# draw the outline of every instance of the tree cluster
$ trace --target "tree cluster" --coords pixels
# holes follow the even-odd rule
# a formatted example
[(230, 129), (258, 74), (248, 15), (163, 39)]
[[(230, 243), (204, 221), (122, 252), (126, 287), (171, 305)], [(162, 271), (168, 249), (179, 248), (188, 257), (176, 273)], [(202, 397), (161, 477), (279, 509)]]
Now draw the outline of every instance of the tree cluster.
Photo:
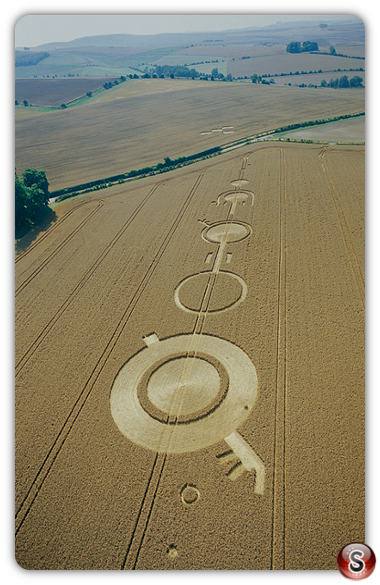
[(20, 178), (15, 172), (15, 224), (17, 229), (26, 223), (33, 224), (37, 221), (41, 213), (48, 204), (50, 196), (48, 188), (49, 184), (47, 180), (45, 171), (38, 171), (35, 169), (26, 169)]
[(174, 65), (176, 66), (165, 65), (160, 66), (155, 66), (154, 73), (159, 77), (163, 76), (166, 77), (187, 77), (185, 78), (199, 77), (200, 74), (194, 68), (190, 69), (186, 66)]
[(341, 77), (334, 79), (331, 78), (328, 83), (324, 78), (321, 82), (321, 87), (343, 88), (356, 87), (363, 87), (362, 83), (363, 79), (359, 76), (355, 76), (349, 80), (347, 76), (345, 75)]
[(304, 41), (301, 46), (301, 42), (292, 41), (294, 42), (289, 43), (286, 48), (286, 51), (290, 53), (297, 53), (306, 52), (317, 51), (319, 50), (317, 42), (309, 41)]
[(115, 81), (106, 82), (103, 84), (103, 88), (107, 90), (112, 88), (114, 85), (118, 85), (118, 80), (113, 80)]
[(290, 124), (282, 127), (277, 128), (272, 134), (282, 133), (282, 132), (296, 129), (306, 127), (324, 124), (328, 122), (332, 122), (340, 120), (361, 117), (364, 113), (356, 113), (354, 114), (347, 114), (338, 116), (331, 118), (325, 119), (321, 119)]
[(28, 66), (32, 66), (37, 64), (44, 59), (50, 56), (50, 53), (45, 51), (33, 52), (24, 53), (23, 51), (15, 51), (15, 67)]

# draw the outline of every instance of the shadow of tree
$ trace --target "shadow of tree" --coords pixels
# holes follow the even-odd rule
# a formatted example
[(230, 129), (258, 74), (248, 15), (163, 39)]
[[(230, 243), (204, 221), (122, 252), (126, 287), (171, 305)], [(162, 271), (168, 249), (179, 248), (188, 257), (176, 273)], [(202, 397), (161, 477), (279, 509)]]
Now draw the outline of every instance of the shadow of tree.
[(25, 251), (39, 236), (43, 232), (47, 231), (57, 220), (57, 216), (54, 210), (48, 209), (46, 214), (43, 218), (37, 225), (31, 226), (25, 226), (17, 230), (16, 231), (16, 244), (15, 249), (18, 254)]

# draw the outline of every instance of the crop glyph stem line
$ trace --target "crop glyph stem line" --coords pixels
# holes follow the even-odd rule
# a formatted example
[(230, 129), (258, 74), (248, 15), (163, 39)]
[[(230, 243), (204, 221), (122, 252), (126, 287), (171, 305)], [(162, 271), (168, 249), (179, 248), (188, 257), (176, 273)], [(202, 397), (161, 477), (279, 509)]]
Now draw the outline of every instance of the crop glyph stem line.
[[(146, 490), (139, 511), (132, 536), (121, 569), (135, 569), (145, 536), (164, 469), (167, 455), (182, 405), (184, 393), (184, 380), (189, 367), (193, 362), (189, 358), (194, 358), (197, 353), (206, 318), (208, 313), (208, 309), (220, 266), (220, 258), (225, 246), (220, 243), (218, 251), (215, 257), (214, 264), (207, 283), (193, 330), (184, 364), (182, 368), (178, 385), (180, 389), (178, 398), (174, 392), (173, 394), (168, 411), (168, 421), (174, 419), (174, 424), (170, 426), (170, 431), (166, 436), (167, 445), (162, 445), (162, 438), (159, 444), (160, 458), (156, 456)], [(234, 202), (231, 203), (227, 218), (227, 222), (231, 223), (233, 216)], [(242, 178), (248, 157), (244, 157), (239, 177)], [(221, 241), (227, 242), (228, 233), (225, 233)], [(153, 494), (146, 504), (147, 497), (154, 489)], [(155, 466), (159, 466), (159, 472), (155, 474)]]
[[(153, 508), (158, 488), (164, 469), (166, 461), (167, 453), (162, 451), (162, 432), (158, 445), (158, 452), (156, 455), (146, 489), (137, 517), (134, 528), (121, 568), (122, 570), (135, 569), (141, 549)], [(181, 219), (186, 210), (191, 199), (198, 188), (204, 174), (200, 174), (190, 193), (186, 207), (181, 216)], [(167, 421), (171, 418), (171, 412), (168, 413)], [(172, 411), (172, 401), (169, 410)], [(160, 470), (156, 473), (156, 467)], [(174, 394), (172, 400), (174, 400)]]

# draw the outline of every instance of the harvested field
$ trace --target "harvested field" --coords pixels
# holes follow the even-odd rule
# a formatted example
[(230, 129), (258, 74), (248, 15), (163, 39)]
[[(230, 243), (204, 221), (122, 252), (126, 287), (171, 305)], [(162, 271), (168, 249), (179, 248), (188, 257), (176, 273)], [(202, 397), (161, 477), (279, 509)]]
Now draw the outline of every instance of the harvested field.
[(323, 141), (344, 142), (365, 142), (365, 116), (356, 118), (343, 120), (324, 125), (315, 126), (282, 134), (284, 138), (311, 140), (325, 142)]
[[(231, 60), (249, 56), (250, 57), (271, 57), (275, 55), (282, 55), (286, 54), (286, 43), (280, 44), (262, 46), (257, 44), (212, 46), (200, 46), (188, 47), (172, 53), (171, 58), (177, 55), (203, 57), (208, 60), (215, 58), (219, 58)], [(347, 45), (343, 46), (339, 45), (336, 46), (336, 52), (344, 55), (361, 57), (365, 57), (365, 50), (364, 43), (360, 45)], [(325, 45), (319, 43), (319, 52), (328, 52), (332, 43)]]
[(275, 54), (272, 56), (264, 56), (241, 60), (236, 60), (228, 63), (228, 72), (234, 77), (240, 77), (249, 76), (255, 73), (259, 75), (267, 74), (271, 75), (275, 74), (306, 71), (328, 71), (340, 69), (344, 70), (355, 69), (360, 67), (364, 67), (364, 61), (360, 59), (307, 53), (292, 54), (288, 53), (284, 50), (283, 54)]
[(227, 143), (231, 140), (231, 135), (216, 133), (206, 135), (201, 132), (233, 125), (233, 140), (292, 123), (332, 117), (364, 110), (364, 89), (331, 92), (305, 88), (279, 87), (232, 83), (149, 79), (121, 85), (88, 104), (65, 110), (48, 112), (16, 120), (16, 167), (19, 174), (29, 167), (46, 170), (51, 191), (157, 164), (167, 156), (173, 159)]
[(25, 98), (31, 104), (47, 106), (59, 106), (63, 103), (67, 103), (90, 92), (102, 87), (105, 82), (113, 81), (115, 78), (98, 78), (76, 78), (34, 79), (16, 79), (15, 84), (15, 99), (21, 104)]
[[(343, 542), (364, 541), (364, 147), (260, 143), (164, 175), (110, 188), (101, 195), (83, 196), (58, 208), (55, 223), (16, 255), (16, 559), (26, 569), (82, 570), (169, 569), (333, 570)], [(211, 100), (219, 90), (231, 97), (228, 119), (219, 102), (215, 113), (195, 123), (183, 134), (194, 148), (200, 129), (230, 124), (242, 129), (237, 110), (247, 96), (264, 99), (267, 87), (254, 94), (237, 94), (220, 86), (207, 92)], [(340, 112), (357, 106), (339, 94)], [(318, 93), (320, 111), (336, 108), (330, 96), (328, 105)], [(307, 118), (311, 111), (299, 112), (293, 91), (290, 108)], [(123, 151), (124, 157), (132, 156), (131, 146)], [(173, 108), (170, 91), (165, 101)], [(74, 118), (65, 117), (65, 128)], [(52, 117), (53, 125), (64, 119)]]
[(365, 86), (365, 71), (326, 71), (321, 73), (293, 75), (284, 75), (278, 76), (273, 78), (276, 84), (286, 84), (290, 83), (293, 85), (299, 85), (303, 83), (307, 85), (310, 83), (320, 85), (322, 80), (325, 79), (327, 83), (332, 79), (340, 78), (345, 74), (349, 80), (356, 76), (361, 76), (363, 85)]

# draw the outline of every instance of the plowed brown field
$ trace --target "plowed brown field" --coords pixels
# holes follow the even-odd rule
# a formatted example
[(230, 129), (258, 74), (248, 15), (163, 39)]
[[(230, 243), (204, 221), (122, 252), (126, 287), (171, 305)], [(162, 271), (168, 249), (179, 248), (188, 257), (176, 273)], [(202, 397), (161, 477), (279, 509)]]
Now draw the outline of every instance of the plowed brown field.
[(104, 83), (114, 81), (115, 78), (101, 78), (97, 78), (43, 79), (15, 79), (15, 99), (21, 103), (25, 99), (30, 103), (39, 105), (54, 106), (59, 106), (63, 103), (69, 102), (97, 89), (102, 87)]
[[(56, 221), (16, 257), (16, 555), (19, 565), (29, 569), (336, 569), (336, 556), (345, 543), (364, 540), (364, 147), (269, 144), (254, 145), (169, 174), (109, 188), (104, 195), (77, 199), (58, 208)], [(193, 131), (204, 128), (205, 119)]]

